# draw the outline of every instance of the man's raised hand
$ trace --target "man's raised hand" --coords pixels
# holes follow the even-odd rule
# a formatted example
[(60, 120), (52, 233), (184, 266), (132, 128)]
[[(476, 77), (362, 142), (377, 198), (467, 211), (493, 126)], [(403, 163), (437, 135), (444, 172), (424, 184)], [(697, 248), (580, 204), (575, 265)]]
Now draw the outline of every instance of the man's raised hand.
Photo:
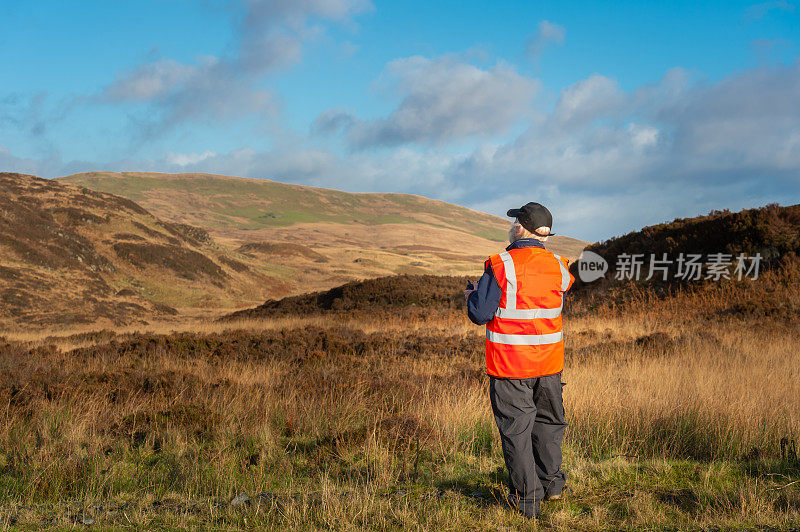
[(478, 289), (478, 283), (475, 281), (468, 281), (468, 285), (467, 289), (464, 290), (464, 294), (465, 300), (468, 300), (469, 296)]

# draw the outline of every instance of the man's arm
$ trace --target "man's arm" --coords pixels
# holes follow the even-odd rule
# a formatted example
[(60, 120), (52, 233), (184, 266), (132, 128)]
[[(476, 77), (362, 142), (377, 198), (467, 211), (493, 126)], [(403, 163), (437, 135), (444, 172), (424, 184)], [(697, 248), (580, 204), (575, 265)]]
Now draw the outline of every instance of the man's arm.
[(477, 289), (468, 296), (467, 303), (468, 317), (474, 323), (478, 325), (483, 325), (492, 320), (500, 302), (502, 292), (492, 272), (491, 267), (487, 266), (477, 285)]

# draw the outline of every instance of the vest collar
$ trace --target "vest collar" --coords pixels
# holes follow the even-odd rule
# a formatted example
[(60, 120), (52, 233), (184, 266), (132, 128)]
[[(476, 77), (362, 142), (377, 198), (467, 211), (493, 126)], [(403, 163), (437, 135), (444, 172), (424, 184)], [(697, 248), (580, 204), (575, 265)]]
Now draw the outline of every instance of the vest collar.
[(544, 248), (543, 244), (540, 240), (533, 238), (524, 238), (516, 241), (510, 244), (506, 249), (506, 251), (510, 251), (512, 249), (527, 247), (535, 247)]

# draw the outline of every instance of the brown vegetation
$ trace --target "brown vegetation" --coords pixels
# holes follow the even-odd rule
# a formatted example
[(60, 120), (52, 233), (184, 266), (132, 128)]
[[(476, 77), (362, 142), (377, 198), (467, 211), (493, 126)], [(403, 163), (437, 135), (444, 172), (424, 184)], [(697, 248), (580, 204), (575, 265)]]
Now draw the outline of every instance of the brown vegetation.
[(346, 311), (397, 310), (408, 307), (431, 308), (441, 309), (464, 308), (463, 290), (467, 283), (467, 278), (424, 275), (398, 275), (348, 283), (327, 291), (289, 297), (278, 300), (270, 300), (256, 308), (239, 311), (225, 317), (226, 320), (234, 319), (277, 316), (287, 314), (305, 314), (322, 311)]
[(174, 236), (179, 237), (187, 243), (196, 246), (203, 244), (208, 244), (214, 241), (205, 229), (187, 224), (181, 223), (172, 223), (160, 221), (159, 220), (158, 225), (164, 228)]
[(130, 233), (115, 233), (112, 237), (116, 240), (123, 240), (143, 242), (147, 240), (146, 239), (138, 235)]
[[(108, 526), (128, 518), (141, 525), (152, 515), (170, 516), (183, 526), (203, 526), (217, 517), (220, 527), (284, 527), (305, 524), (382, 528), (382, 523), (425, 528), (524, 526), (521, 519), (501, 508), (504, 478), (501, 453), (486, 394), (482, 329), (467, 324), (464, 311), (445, 298), (403, 308), (378, 293), (393, 286), (389, 280), (377, 280), (367, 287), (351, 286), (319, 304), (332, 308), (337, 300), (347, 307), (309, 315), (285, 311), (282, 318), (185, 325), (186, 332), (89, 331), (65, 337), (13, 337), (0, 346), (0, 400), (8, 407), (0, 441), (5, 499), (0, 515), (14, 511), (32, 524), (43, 523), (40, 511), (13, 510), (13, 505), (80, 499), (85, 511), (99, 501), (106, 507), (128, 499), (127, 517), (94, 513)], [(768, 320), (755, 329), (737, 314), (707, 320), (703, 313), (719, 303), (713, 294), (704, 308), (699, 291), (682, 299), (641, 299), (625, 309), (608, 307), (565, 320), (566, 345), (565, 396), (568, 421), (565, 462), (573, 492), (565, 503), (546, 505), (542, 525), (562, 529), (679, 528), (762, 526), (784, 528), (800, 522), (800, 493), (790, 484), (800, 478), (800, 466), (791, 450), (800, 435), (796, 350), (798, 330)], [(226, 504), (243, 491), (253, 500), (239, 507)], [(435, 292), (435, 279), (413, 278), (404, 281), (430, 287)], [(56, 506), (49, 512), (71, 518)]]
[(235, 259), (224, 256), (219, 257), (220, 262), (237, 272), (242, 272), (251, 271), (248, 265)]
[(145, 243), (120, 243), (113, 244), (113, 249), (120, 258), (140, 268), (150, 265), (154, 265), (170, 269), (179, 275), (188, 279), (196, 279), (198, 275), (205, 275), (218, 279), (225, 278), (225, 273), (221, 268), (206, 256), (193, 250), (179, 247)]
[[(782, 261), (792, 261), (794, 256), (800, 255), (800, 205), (782, 207), (776, 204), (771, 204), (764, 207), (733, 212), (727, 210), (711, 212), (707, 215), (675, 220), (671, 222), (646, 227), (641, 230), (588, 246), (586, 250), (592, 251), (603, 257), (611, 265), (604, 279), (609, 283), (614, 275), (614, 266), (621, 254), (643, 254), (645, 261), (644, 272), (652, 254), (659, 260), (665, 253), (671, 261), (667, 283), (663, 283), (657, 273), (648, 284), (673, 286), (690, 282), (676, 279), (677, 265), (674, 261), (681, 254), (700, 254), (705, 261), (709, 255), (720, 253), (732, 255), (734, 259), (740, 252), (748, 256), (761, 255), (761, 269), (779, 266)], [(577, 275), (576, 265), (572, 264), (571, 271)], [(575, 288), (580, 288), (582, 283), (578, 282)], [(593, 283), (594, 287), (604, 283)]]
[(254, 260), (251, 264), (231, 258), (213, 242), (205, 230), (184, 224), (162, 222), (128, 199), (31, 176), (3, 173), (0, 179), (0, 324), (19, 327), (97, 322), (118, 325), (174, 315), (176, 308), (208, 306), (210, 301), (227, 309), (256, 303), (269, 293), (286, 294), (283, 282), (258, 269), (262, 265)]
[(258, 242), (254, 243), (248, 243), (244, 244), (237, 249), (238, 252), (250, 255), (260, 254), (277, 257), (300, 257), (312, 260), (316, 262), (328, 262), (327, 257), (305, 246), (299, 244), (267, 242)]

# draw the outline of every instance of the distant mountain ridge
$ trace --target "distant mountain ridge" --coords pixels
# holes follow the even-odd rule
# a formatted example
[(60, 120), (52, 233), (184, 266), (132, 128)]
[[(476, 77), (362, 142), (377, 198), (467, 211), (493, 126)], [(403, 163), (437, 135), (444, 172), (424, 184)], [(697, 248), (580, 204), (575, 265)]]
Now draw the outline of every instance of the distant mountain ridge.
[[(0, 176), (0, 326), (72, 325), (97, 322), (119, 325), (197, 315), (212, 315), (252, 306), (264, 301), (333, 287), (349, 281), (401, 274), (478, 274), (487, 255), (502, 249), (507, 221), (461, 207), (413, 196), (356, 194), (225, 176), (87, 173), (86, 187), (80, 177), (53, 180), (5, 172)], [(128, 197), (101, 190), (102, 186), (121, 189)], [(584, 243), (565, 239), (577, 251)], [(208, 221), (213, 229), (202, 227), (198, 222)], [(164, 218), (153, 212), (150, 207), (168, 215)]]
[[(406, 194), (350, 193), (329, 189), (286, 184), (267, 180), (207, 174), (172, 174), (129, 172), (90, 172), (63, 177), (57, 180), (126, 197), (138, 203), (163, 220), (175, 223), (186, 223), (207, 229), (214, 239), (239, 257), (250, 257), (272, 265), (269, 273), (292, 285), (291, 295), (329, 289), (350, 281), (401, 274), (422, 275), (475, 275), (480, 273), (484, 259), (505, 247), (509, 220), (437, 200)], [(587, 242), (556, 235), (547, 244), (547, 248), (574, 260)], [(265, 298), (275, 298), (276, 294), (264, 293)]]
[(445, 202), (414, 195), (394, 193), (351, 193), (330, 189), (282, 183), (269, 180), (210, 174), (172, 174), (129, 172), (88, 172), (57, 178), (58, 180), (126, 197), (135, 201), (159, 216), (168, 219), (179, 216), (183, 220), (213, 231), (229, 229), (233, 227), (245, 230), (288, 227), (305, 223), (328, 223), (361, 224), (371, 226), (413, 223), (450, 228), (497, 241), (504, 241), (507, 228), (504, 219)]

